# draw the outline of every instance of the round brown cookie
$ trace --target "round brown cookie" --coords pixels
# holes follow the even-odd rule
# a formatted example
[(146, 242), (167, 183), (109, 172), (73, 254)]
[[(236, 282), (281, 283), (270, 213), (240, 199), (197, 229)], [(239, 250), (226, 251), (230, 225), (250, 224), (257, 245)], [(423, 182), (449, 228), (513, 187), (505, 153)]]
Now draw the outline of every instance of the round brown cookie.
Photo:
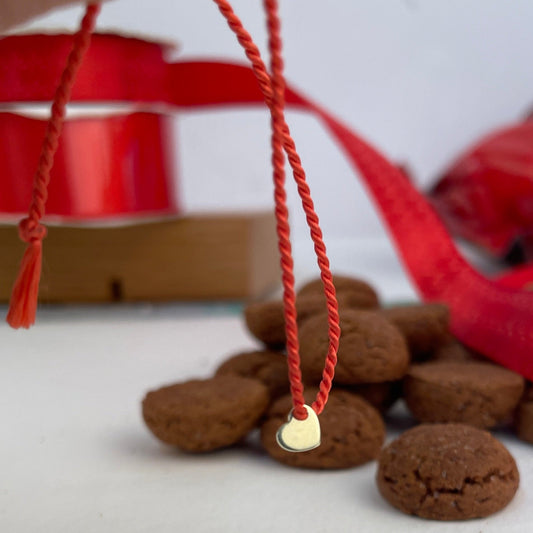
[[(245, 322), (250, 333), (268, 347), (282, 347), (286, 341), (283, 300), (273, 300), (271, 301), (251, 303), (244, 308)], [(365, 282), (357, 279), (343, 276), (333, 276), (337, 292), (336, 297), (340, 308), (377, 308), (379, 303), (377, 294), (372, 287)], [(300, 325), (307, 317), (327, 311), (326, 300), (321, 279), (319, 278), (301, 287), (297, 294), (296, 303), (297, 320)]]
[[(330, 392), (329, 400), (319, 418), (321, 429), (321, 446), (309, 451), (296, 453), (284, 451), (276, 442), (276, 432), (287, 421), (287, 417), (292, 407), (292, 401), (290, 395), (282, 397), (272, 405), (268, 412), (266, 421), (261, 428), (261, 442), (271, 457), (280, 462), (290, 466), (317, 469), (336, 469), (353, 467), (377, 458), (384, 440), (385, 432), (384, 423), (378, 411), (362, 398), (347, 391), (335, 390)], [(316, 396), (317, 389), (310, 389), (305, 391), (306, 402), (310, 405)]]
[(402, 395), (402, 380), (397, 381), (391, 381), (379, 383), (370, 383), (348, 386), (337, 385), (340, 387), (362, 397), (382, 413), (387, 412)]
[(490, 428), (511, 416), (522, 395), (524, 387), (524, 379), (514, 372), (490, 363), (461, 361), (433, 361), (411, 366), (404, 380), (403, 392), (406, 403), (413, 415), (421, 422), (459, 422), (483, 428)]
[(533, 443), (533, 388), (530, 383), (527, 390), (524, 394), (516, 411), (514, 423), (517, 435), (521, 439), (527, 442)]
[(488, 432), (462, 424), (418, 425), (407, 431), (382, 450), (376, 478), (380, 493), (391, 504), (405, 513), (436, 520), (460, 520), (485, 517), (500, 510), (511, 501), (519, 485), (519, 474), (515, 461), (506, 448)]
[(382, 311), (383, 315), (394, 324), (398, 327), (405, 337), (413, 360), (421, 360), (427, 358), (438, 346), (443, 344), (448, 340), (449, 326), (449, 310), (446, 305), (433, 303), (435, 304), (421, 304), (391, 307)]
[[(297, 321), (299, 325), (300, 325), (311, 316), (327, 313), (327, 304), (325, 294), (310, 294), (297, 297), (296, 301)], [(359, 294), (348, 291), (336, 293), (336, 296), (339, 310), (348, 309), (362, 309), (369, 308), (369, 306), (360, 306), (361, 300)]]
[[(297, 322), (299, 326), (310, 317), (319, 314), (323, 314), (327, 312), (326, 297), (316, 294), (314, 295), (305, 295), (296, 299)], [(337, 297), (338, 307), (341, 308), (341, 303), (338, 295)]]
[[(337, 297), (342, 294), (346, 299), (346, 303), (351, 307), (364, 309), (375, 308), (379, 307), (379, 297), (373, 287), (363, 280), (351, 277), (339, 275), (332, 275)], [(324, 297), (324, 288), (321, 278), (316, 278), (311, 281), (301, 286), (297, 292), (297, 297), (319, 296)]]
[(235, 375), (257, 379), (263, 383), (269, 390), (271, 401), (289, 392), (289, 388), (287, 359), (285, 355), (278, 352), (265, 350), (239, 353), (231, 357), (222, 363), (216, 371), (215, 375)]
[[(399, 330), (379, 313), (359, 310), (341, 310), (340, 315), (341, 332), (335, 376), (336, 383), (343, 384), (374, 383), (401, 379), (406, 372), (409, 364), (409, 356), (405, 341)], [(328, 334), (327, 316), (323, 314), (311, 317), (301, 325), (299, 338), (302, 375), (307, 382), (318, 382), (321, 378), (329, 343)]]
[(148, 392), (142, 403), (142, 413), (146, 424), (153, 434), (162, 441), (190, 452), (205, 452), (228, 446), (237, 442), (253, 429), (269, 404), (269, 396), (267, 388), (258, 380), (234, 376), (219, 376), (208, 380), (193, 380), (167, 386)]
[(279, 347), (284, 345), (286, 341), (285, 326), (283, 304), (282, 300), (275, 300), (273, 301), (257, 302), (247, 305), (244, 310), (244, 315), (246, 324), (249, 331), (254, 337), (270, 347)]
[(488, 361), (485, 357), (470, 349), (457, 340), (450, 334), (445, 344), (438, 346), (430, 356), (430, 360), (442, 360), (465, 361)]

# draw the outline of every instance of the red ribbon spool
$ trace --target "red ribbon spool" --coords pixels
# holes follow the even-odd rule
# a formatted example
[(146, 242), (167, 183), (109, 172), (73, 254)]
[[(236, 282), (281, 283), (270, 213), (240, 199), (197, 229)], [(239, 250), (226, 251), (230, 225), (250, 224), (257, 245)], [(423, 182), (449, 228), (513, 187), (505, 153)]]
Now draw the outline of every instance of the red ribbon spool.
[[(91, 114), (91, 106), (84, 106), (85, 116), (65, 121), (51, 175), (46, 214), (77, 221), (128, 216), (177, 215), (179, 211), (176, 195), (171, 118), (161, 113), (143, 112)], [(163, 55), (169, 46), (137, 39), (104, 34), (95, 34), (75, 83), (75, 95), (100, 103), (117, 103), (116, 90), (129, 100), (136, 85), (134, 81), (141, 72), (152, 81), (155, 93), (160, 93), (166, 71)], [(0, 101), (11, 104), (50, 101), (71, 45), (72, 35), (22, 35), (6, 37), (0, 41)], [(0, 116), (0, 164), (4, 171), (0, 186), (0, 213), (18, 216), (27, 210), (32, 188), (32, 181), (47, 121), (17, 113), (3, 112)]]

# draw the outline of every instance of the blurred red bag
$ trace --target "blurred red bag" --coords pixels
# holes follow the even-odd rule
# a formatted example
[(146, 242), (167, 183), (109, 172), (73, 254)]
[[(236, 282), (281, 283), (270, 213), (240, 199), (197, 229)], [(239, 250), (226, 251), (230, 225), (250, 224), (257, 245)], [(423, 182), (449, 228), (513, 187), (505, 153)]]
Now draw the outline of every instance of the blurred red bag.
[(495, 256), (518, 262), (533, 261), (533, 120), (527, 120), (521, 123), (502, 129), (488, 135), (459, 158), (429, 192), (429, 198), (451, 233), (474, 243)]

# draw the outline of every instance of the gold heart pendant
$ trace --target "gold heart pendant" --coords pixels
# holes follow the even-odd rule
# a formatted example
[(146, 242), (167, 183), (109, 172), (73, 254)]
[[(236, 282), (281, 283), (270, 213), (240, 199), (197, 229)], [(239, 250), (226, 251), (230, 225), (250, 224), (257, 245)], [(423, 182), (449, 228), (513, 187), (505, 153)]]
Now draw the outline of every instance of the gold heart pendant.
[(308, 417), (304, 420), (299, 420), (293, 417), (292, 411), (289, 413), (288, 422), (282, 425), (279, 429), (276, 435), (276, 440), (280, 447), (289, 452), (300, 452), (312, 450), (320, 445), (321, 441), (321, 432), (318, 417), (313, 409), (309, 405), (304, 405), (308, 413)]

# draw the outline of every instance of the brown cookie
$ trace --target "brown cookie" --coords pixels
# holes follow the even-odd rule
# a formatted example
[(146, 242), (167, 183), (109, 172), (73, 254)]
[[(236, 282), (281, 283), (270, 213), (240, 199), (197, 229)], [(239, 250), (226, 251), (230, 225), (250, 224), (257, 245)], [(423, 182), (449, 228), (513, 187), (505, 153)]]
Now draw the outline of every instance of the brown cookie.
[(437, 347), (434, 352), (430, 356), (430, 360), (442, 360), (465, 361), (487, 361), (487, 359), (480, 354), (470, 349), (457, 340), (450, 334), (447, 341), (443, 344)]
[[(327, 313), (327, 303), (325, 295), (317, 293), (318, 294), (305, 294), (302, 296), (298, 296), (296, 300), (297, 322), (300, 325), (311, 316)], [(354, 309), (371, 309), (370, 305), (360, 305), (361, 301), (360, 294), (347, 291), (336, 293), (336, 298), (339, 310)]]
[[(379, 313), (367, 311), (342, 310), (340, 314), (341, 333), (335, 377), (336, 383), (345, 384), (374, 383), (400, 379), (408, 369), (409, 356), (405, 341), (399, 330)], [(328, 336), (327, 317), (323, 315), (315, 315), (304, 322), (300, 329), (300, 350), (302, 374), (307, 382), (316, 383), (320, 381), (329, 343)]]
[(521, 400), (515, 414), (515, 426), (516, 432), (519, 438), (527, 442), (533, 443), (533, 388), (530, 384), (527, 390)]
[[(273, 348), (278, 348), (284, 345), (286, 341), (283, 300), (273, 300), (272, 301), (256, 302), (247, 305), (244, 310), (245, 322), (250, 333), (267, 346)], [(364, 281), (343, 276), (332, 276), (336, 287), (336, 296), (339, 308), (377, 308), (379, 304), (378, 296), (374, 289)], [(300, 324), (310, 316), (327, 311), (325, 294), (321, 279), (319, 278), (303, 286), (297, 293), (296, 302), (297, 321)]]
[(167, 386), (148, 392), (142, 403), (142, 413), (146, 424), (153, 434), (162, 441), (190, 452), (205, 452), (228, 446), (239, 441), (255, 426), (269, 404), (269, 396), (267, 388), (258, 380), (234, 376), (219, 376), (208, 380), (193, 380)]
[(288, 393), (289, 389), (287, 359), (285, 355), (278, 352), (263, 350), (265, 351), (255, 351), (240, 353), (231, 357), (222, 363), (216, 371), (215, 375), (235, 375), (257, 379), (263, 383), (268, 389), (272, 400)]
[(391, 504), (405, 513), (436, 520), (460, 520), (485, 517), (500, 510), (511, 501), (519, 485), (519, 475), (515, 461), (506, 448), (488, 432), (462, 424), (419, 425), (407, 431), (381, 451), (376, 479), (380, 493)]
[(459, 422), (483, 428), (490, 428), (510, 417), (522, 395), (524, 387), (524, 379), (514, 372), (490, 363), (462, 361), (433, 361), (412, 366), (404, 381), (403, 394), (408, 407), (415, 417), (421, 422)]
[(283, 304), (282, 300), (276, 300), (272, 301), (258, 302), (247, 305), (244, 310), (245, 322), (249, 331), (254, 337), (270, 347), (280, 347), (284, 345), (286, 341), (285, 326)]
[(343, 390), (347, 390), (362, 397), (382, 413), (386, 413), (402, 395), (402, 380), (398, 381), (391, 381), (379, 383), (370, 383), (348, 386), (337, 385), (337, 387), (341, 387)]
[[(319, 314), (323, 314), (327, 312), (327, 308), (325, 296), (318, 295), (310, 295), (298, 297), (296, 301), (297, 322), (300, 327), (309, 317)], [(337, 295), (338, 306), (341, 307), (341, 304)]]
[(436, 304), (420, 304), (401, 306), (397, 306), (385, 309), (382, 312), (385, 317), (398, 327), (405, 337), (413, 360), (422, 360), (428, 357), (431, 352), (434, 352), (437, 347), (443, 344), (448, 340), (449, 326), (449, 310), (446, 305)]
[[(346, 304), (353, 308), (368, 309), (379, 307), (379, 298), (373, 287), (363, 280), (351, 277), (339, 275), (332, 275), (333, 282), (338, 296), (342, 294), (345, 299)], [(316, 278), (300, 287), (297, 293), (298, 298), (310, 296), (324, 296), (324, 288), (321, 278)]]
[[(272, 405), (267, 414), (267, 419), (261, 428), (261, 442), (271, 457), (280, 462), (290, 466), (317, 469), (336, 469), (354, 467), (376, 458), (383, 443), (385, 432), (383, 420), (377, 410), (360, 397), (346, 391), (337, 390), (331, 391), (328, 402), (319, 417), (321, 429), (321, 446), (312, 450), (298, 453), (288, 452), (280, 448), (276, 440), (276, 432), (286, 421), (292, 406), (291, 396), (286, 396), (281, 398)], [(316, 396), (316, 389), (308, 389), (304, 395), (309, 406)]]

